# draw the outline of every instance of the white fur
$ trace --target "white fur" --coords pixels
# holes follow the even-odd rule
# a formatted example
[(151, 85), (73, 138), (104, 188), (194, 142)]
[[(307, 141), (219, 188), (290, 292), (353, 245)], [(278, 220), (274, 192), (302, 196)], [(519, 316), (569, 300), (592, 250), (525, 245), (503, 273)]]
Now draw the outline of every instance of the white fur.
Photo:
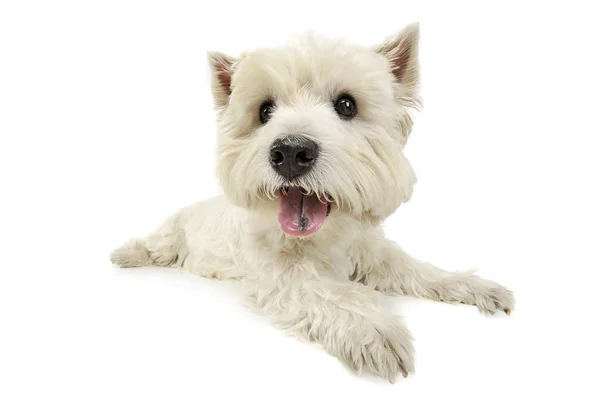
[[(219, 181), (226, 195), (204, 201), (179, 211), (145, 239), (131, 241), (111, 254), (112, 261), (124, 267), (147, 266), (178, 266), (203, 277), (239, 280), (250, 306), (300, 338), (319, 342), (326, 350), (357, 370), (367, 370), (391, 381), (400, 373), (406, 375), (414, 370), (412, 338), (402, 321), (382, 305), (382, 294), (408, 295), (440, 301), (475, 305), (484, 313), (509, 312), (515, 307), (512, 293), (499, 285), (469, 273), (450, 273), (411, 258), (394, 243), (386, 239), (380, 226), (382, 221), (410, 198), (416, 178), (403, 150), (412, 126), (409, 109), (418, 107), (418, 26), (412, 24), (395, 37), (374, 48), (359, 47), (344, 42), (326, 40), (310, 35), (299, 38), (285, 48), (256, 50), (237, 59), (218, 53), (209, 54), (213, 75), (213, 93), (218, 114), (219, 134), (217, 153)], [(268, 164), (269, 146), (276, 138), (299, 132), (320, 144), (321, 154), (312, 172), (300, 178), (297, 185), (332, 202), (333, 209), (320, 230), (307, 238), (296, 238), (283, 233), (277, 221), (279, 188), (286, 183)], [(342, 93), (349, 93), (357, 100), (358, 116), (350, 121), (339, 119), (331, 104)], [(268, 123), (262, 126), (257, 119), (260, 103), (269, 98), (276, 102), (276, 110)]]

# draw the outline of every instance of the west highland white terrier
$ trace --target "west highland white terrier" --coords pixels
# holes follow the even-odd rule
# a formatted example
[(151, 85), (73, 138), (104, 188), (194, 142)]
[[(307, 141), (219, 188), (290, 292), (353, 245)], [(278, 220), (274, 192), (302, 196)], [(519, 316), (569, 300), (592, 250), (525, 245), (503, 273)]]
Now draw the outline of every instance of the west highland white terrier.
[(372, 48), (303, 34), (282, 48), (259, 49), (236, 57), (214, 52), (208, 55), (212, 76), (212, 90), (218, 121), (217, 176), (225, 194), (181, 209), (146, 238), (132, 240), (111, 254), (112, 262), (123, 267), (159, 266), (180, 267), (202, 277), (238, 280), (251, 307), (301, 339), (320, 343), (325, 350), (358, 371), (365, 370), (392, 381), (399, 374), (406, 376), (415, 370), (412, 338), (401, 318), (393, 314), (382, 300), (384, 295), (406, 295), (450, 303), (475, 305), (483, 314), (510, 313), (515, 304), (512, 292), (498, 284), (469, 273), (448, 272), (410, 257), (395, 243), (386, 238), (380, 223), (411, 197), (416, 177), (403, 151), (413, 125), (410, 111), (420, 108), (418, 50), (419, 26), (411, 23), (397, 35)]

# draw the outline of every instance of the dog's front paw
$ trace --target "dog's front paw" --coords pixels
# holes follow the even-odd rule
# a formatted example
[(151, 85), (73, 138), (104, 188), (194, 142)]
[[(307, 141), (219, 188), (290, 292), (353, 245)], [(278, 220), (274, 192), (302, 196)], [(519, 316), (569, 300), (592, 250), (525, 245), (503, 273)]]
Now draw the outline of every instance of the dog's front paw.
[(342, 349), (342, 356), (354, 370), (361, 372), (365, 370), (388, 380), (393, 383), (398, 374), (402, 374), (406, 378), (408, 374), (414, 372), (414, 351), (411, 335), (401, 322), (400, 318), (395, 317), (390, 324), (384, 327), (378, 327), (374, 325), (357, 325), (350, 333)]
[(515, 306), (515, 301), (513, 293), (504, 287), (492, 281), (482, 279), (476, 283), (471, 285), (471, 290), (473, 295), (474, 301), (473, 305), (477, 306), (477, 307), (481, 313), (493, 315), (499, 311), (510, 315)]

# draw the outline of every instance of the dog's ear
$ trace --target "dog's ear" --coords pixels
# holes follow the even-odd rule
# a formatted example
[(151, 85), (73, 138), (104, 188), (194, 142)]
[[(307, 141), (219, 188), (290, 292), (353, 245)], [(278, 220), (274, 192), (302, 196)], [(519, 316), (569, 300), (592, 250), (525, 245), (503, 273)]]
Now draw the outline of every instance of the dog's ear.
[(400, 33), (393, 37), (389, 38), (381, 44), (373, 48), (376, 52), (385, 56), (389, 61), (391, 70), (396, 79), (406, 90), (405, 96), (417, 98), (420, 78), (418, 59), (419, 31), (419, 24), (416, 22), (406, 26)]
[(221, 108), (227, 105), (231, 91), (231, 84), (233, 72), (233, 66), (237, 59), (234, 58), (219, 52), (208, 52), (208, 59), (211, 72), (212, 91), (215, 108)]

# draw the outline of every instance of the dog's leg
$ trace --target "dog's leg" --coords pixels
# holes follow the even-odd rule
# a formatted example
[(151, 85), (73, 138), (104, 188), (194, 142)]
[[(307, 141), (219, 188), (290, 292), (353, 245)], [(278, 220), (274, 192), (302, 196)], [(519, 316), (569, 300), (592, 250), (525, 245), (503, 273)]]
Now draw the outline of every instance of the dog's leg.
[(251, 306), (270, 318), (276, 324), (293, 333), (300, 338), (320, 343), (331, 354), (346, 362), (353, 369), (359, 371), (365, 369), (392, 382), (399, 372), (405, 376), (414, 371), (412, 338), (401, 319), (386, 312), (378, 301), (383, 298), (380, 294), (368, 287), (354, 282), (340, 282), (333, 280), (318, 280), (305, 276), (286, 278), (267, 278), (260, 280), (250, 278), (245, 280), (245, 286)]
[(471, 272), (450, 272), (442, 270), (432, 265), (415, 259), (407, 254), (395, 243), (384, 239), (377, 251), (370, 256), (364, 257), (373, 259), (366, 265), (357, 265), (356, 271), (351, 278), (386, 294), (397, 295), (406, 295), (450, 303), (457, 303), (475, 305), (483, 314), (493, 314), (498, 311), (503, 311), (508, 315), (514, 308), (515, 303), (513, 293), (504, 287), (492, 281), (484, 279)]
[(110, 256), (112, 262), (121, 267), (134, 267), (151, 266), (174, 267), (181, 266), (182, 257), (181, 252), (183, 241), (183, 232), (178, 224), (179, 213), (165, 221), (159, 228), (144, 239), (135, 239), (131, 240), (112, 252)]

